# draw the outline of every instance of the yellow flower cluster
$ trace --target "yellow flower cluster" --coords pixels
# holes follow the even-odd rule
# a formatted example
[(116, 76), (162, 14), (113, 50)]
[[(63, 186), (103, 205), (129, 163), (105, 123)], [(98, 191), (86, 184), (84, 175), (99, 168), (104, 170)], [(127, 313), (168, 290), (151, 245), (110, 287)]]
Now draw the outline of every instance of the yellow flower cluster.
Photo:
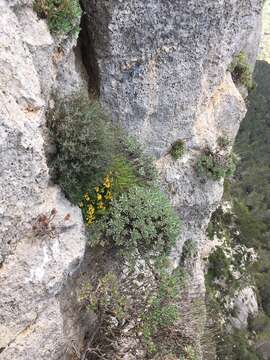
[(90, 195), (87, 191), (83, 196), (82, 200), (79, 204), (79, 206), (82, 210), (85, 219), (87, 224), (90, 225), (95, 221), (98, 216), (103, 214), (105, 210), (106, 210), (110, 207), (110, 203), (113, 199), (113, 195), (111, 189), (113, 181), (112, 180), (112, 173), (109, 173), (104, 177), (102, 186), (95, 186), (95, 192)]
[(86, 220), (88, 225), (92, 224), (94, 222), (95, 218), (95, 209), (93, 205), (91, 204), (90, 204), (87, 209), (86, 214)]
[(111, 173), (107, 175), (104, 177), (104, 179), (103, 184), (106, 189), (107, 189), (111, 188), (112, 184), (110, 177)]

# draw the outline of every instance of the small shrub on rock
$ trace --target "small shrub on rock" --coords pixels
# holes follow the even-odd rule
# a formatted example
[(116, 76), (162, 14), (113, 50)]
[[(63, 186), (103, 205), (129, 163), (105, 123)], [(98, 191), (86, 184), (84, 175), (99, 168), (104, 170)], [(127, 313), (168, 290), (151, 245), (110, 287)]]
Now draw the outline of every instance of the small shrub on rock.
[(183, 264), (187, 261), (192, 259), (196, 257), (198, 253), (198, 246), (196, 242), (191, 239), (188, 239), (184, 244), (182, 250), (181, 259), (181, 263)]
[(207, 148), (203, 154), (198, 160), (196, 168), (199, 175), (205, 177), (215, 180), (219, 180), (223, 178), (232, 176), (234, 174), (236, 166), (236, 159), (234, 155), (224, 155), (219, 152), (213, 152)]
[(185, 152), (186, 146), (185, 148), (185, 144), (183, 140), (178, 140), (174, 142), (171, 148), (170, 153), (173, 158), (173, 159), (177, 160), (183, 156)]
[(78, 0), (35, 0), (33, 4), (33, 9), (35, 10), (39, 17), (47, 20), (48, 26), (51, 32), (54, 33), (64, 34), (72, 32), (79, 32), (79, 26), (81, 14), (81, 9)]
[(155, 166), (153, 157), (144, 153), (142, 146), (134, 138), (125, 136), (122, 135), (119, 140), (121, 145), (120, 149), (121, 153), (125, 155), (129, 162), (132, 166), (135, 174), (139, 180), (141, 184), (152, 186), (155, 184), (158, 178), (158, 174)]
[(252, 78), (252, 73), (249, 65), (248, 62), (246, 54), (242, 51), (233, 59), (233, 61), (229, 68), (229, 70), (235, 83), (239, 83), (245, 86), (248, 90), (252, 90), (254, 86)]

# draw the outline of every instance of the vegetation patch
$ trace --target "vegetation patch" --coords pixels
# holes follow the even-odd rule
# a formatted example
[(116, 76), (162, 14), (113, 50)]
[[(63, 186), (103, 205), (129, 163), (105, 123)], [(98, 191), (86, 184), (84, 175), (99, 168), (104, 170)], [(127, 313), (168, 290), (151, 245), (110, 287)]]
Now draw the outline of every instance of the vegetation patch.
[[(95, 248), (95, 253), (102, 254), (107, 258), (104, 262), (98, 261), (100, 269), (82, 283), (79, 300), (83, 308), (96, 314), (96, 326), (93, 334), (89, 336), (85, 356), (92, 358), (112, 359), (128, 345), (131, 353), (139, 357), (143, 355), (150, 359), (158, 354), (163, 359), (168, 355), (181, 356), (191, 352), (176, 326), (181, 315), (179, 309), (179, 299), (184, 280), (181, 269), (172, 270), (168, 256), (180, 232), (180, 223), (177, 215), (166, 196), (158, 187), (158, 177), (151, 158), (145, 155), (141, 147), (107, 119), (97, 102), (91, 101), (80, 94), (58, 102), (55, 111), (48, 114), (48, 124), (56, 145), (56, 152), (50, 160), (54, 180), (60, 185), (69, 199), (80, 207), (89, 233), (89, 245)], [(110, 270), (106, 265), (111, 262)]]
[(170, 153), (174, 160), (178, 160), (179, 159), (184, 155), (186, 148), (185, 144), (183, 140), (178, 140), (174, 142), (171, 148)]
[[(62, 101), (58, 101), (55, 109), (47, 114), (48, 125), (56, 147), (56, 152), (50, 160), (53, 180), (60, 185), (67, 197), (75, 204), (85, 203), (85, 195), (91, 198), (91, 202), (96, 201), (92, 196), (98, 186), (101, 191), (95, 197), (106, 196), (106, 207), (113, 193), (114, 199), (134, 185), (147, 186), (153, 186), (157, 178), (157, 173), (150, 156), (145, 155), (140, 145), (133, 139), (127, 137), (125, 133), (118, 128), (112, 125), (102, 110), (99, 103), (94, 100), (90, 100), (82, 94), (75, 94)], [(105, 189), (104, 180), (109, 175), (111, 184), (110, 193)]]
[(82, 12), (78, 0), (34, 0), (33, 7), (39, 17), (47, 20), (48, 26), (51, 32), (57, 34), (78, 33), (80, 29), (79, 25)]
[(234, 82), (240, 84), (244, 85), (248, 90), (252, 90), (254, 87), (253, 79), (252, 78), (252, 74), (248, 61), (246, 54), (242, 51), (237, 55), (236, 55), (231, 64), (229, 68), (230, 73), (231, 72)]
[(90, 241), (92, 245), (100, 244), (109, 246), (111, 245), (123, 250), (127, 256), (136, 256), (140, 255), (145, 256), (148, 254), (154, 257), (162, 254), (167, 255), (174, 243), (180, 231), (179, 220), (166, 197), (161, 191), (155, 188), (146, 188), (134, 186), (130, 188), (128, 192), (122, 194), (118, 199), (113, 201), (111, 205), (110, 211), (90, 228)]
[(203, 154), (199, 159), (196, 165), (196, 169), (199, 176), (206, 177), (217, 181), (223, 178), (232, 176), (234, 174), (236, 167), (236, 159), (233, 154), (227, 155), (223, 154), (218, 151), (214, 152), (209, 149), (205, 149)]
[(155, 261), (153, 273), (153, 267), (141, 261), (131, 268), (127, 265), (121, 273), (113, 272), (108, 272), (98, 278), (87, 279), (82, 285), (79, 295), (80, 305), (95, 313), (98, 326), (98, 331), (91, 337), (87, 347), (86, 356), (97, 354), (105, 359), (110, 359), (124, 349), (125, 339), (128, 339), (129, 350), (133, 354), (139, 354), (144, 353), (145, 358), (153, 358), (156, 354), (165, 356), (169, 354), (179, 355), (184, 353), (184, 340), (182, 345), (176, 327), (180, 314), (178, 304), (184, 280), (183, 273), (178, 269), (171, 273), (167, 268), (168, 264), (165, 258), (160, 258)]
[(182, 250), (181, 259), (181, 263), (184, 264), (185, 264), (186, 261), (196, 258), (196, 257), (198, 253), (198, 246), (196, 242), (191, 239), (188, 239), (184, 244)]

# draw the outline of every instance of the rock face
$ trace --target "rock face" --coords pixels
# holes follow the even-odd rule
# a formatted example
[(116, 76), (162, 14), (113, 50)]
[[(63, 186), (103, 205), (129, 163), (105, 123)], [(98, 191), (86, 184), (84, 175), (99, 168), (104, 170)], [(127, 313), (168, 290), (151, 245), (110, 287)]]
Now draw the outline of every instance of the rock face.
[[(60, 91), (63, 95), (85, 85), (73, 50), (76, 40), (52, 38), (44, 21), (40, 21), (32, 10), (31, 1), (0, 1), (0, 65), (1, 69), (0, 80), (0, 96), (1, 100), (0, 113), (0, 230), (0, 359), (54, 359), (63, 357), (68, 345), (68, 335), (74, 336), (63, 324), (63, 315), (58, 297), (65, 280), (79, 265), (84, 253), (85, 240), (83, 225), (79, 209), (71, 206), (58, 188), (50, 184), (44, 148), (45, 110), (51, 91)], [(37, 233), (41, 224), (35, 220), (41, 214), (48, 216), (54, 207), (58, 211), (50, 224), (57, 227), (55, 231)], [(63, 218), (69, 212), (70, 220), (64, 222)], [(37, 226), (36, 231), (31, 227)]]
[[(82, 0), (87, 16), (84, 21), (83, 53), (90, 77), (90, 82), (100, 94), (103, 105), (130, 134), (135, 135), (146, 147), (146, 151), (156, 156), (164, 187), (167, 191), (182, 220), (182, 232), (172, 257), (177, 265), (183, 244), (188, 239), (196, 240), (203, 253), (206, 227), (211, 214), (217, 206), (222, 196), (223, 183), (210, 180), (202, 182), (194, 170), (195, 161), (206, 145), (215, 150), (219, 136), (225, 136), (233, 141), (245, 112), (245, 105), (227, 70), (234, 54), (244, 49), (252, 62), (257, 51), (261, 1), (209, 0), (171, 1), (115, 0), (106, 1)], [(51, 37), (45, 22), (36, 18), (30, 0), (0, 0), (0, 95), (1, 99), (0, 116), (0, 224), (1, 228), (0, 257), (0, 360), (64, 359), (72, 340), (77, 341), (81, 333), (61, 305), (59, 296), (68, 276), (77, 269), (84, 254), (85, 239), (82, 221), (78, 208), (72, 207), (57, 187), (50, 184), (45, 154), (45, 110), (54, 91), (64, 96), (79, 88), (86, 88), (87, 77), (81, 64), (79, 52), (73, 50), (76, 39)], [(40, 214), (48, 215), (54, 207), (58, 211), (53, 221), (57, 231), (37, 236), (32, 227)], [(174, 162), (169, 154), (170, 145), (179, 138), (186, 142), (187, 150), (183, 158)], [(194, 267), (194, 288), (203, 289), (202, 263), (199, 256)], [(63, 223), (63, 217), (68, 213), (72, 214), (70, 220)]]
[(234, 310), (235, 316), (230, 319), (232, 326), (237, 329), (242, 330), (247, 328), (249, 318), (255, 318), (258, 313), (258, 306), (256, 294), (253, 288), (249, 287), (245, 287), (247, 288), (242, 289), (239, 294), (235, 297), (234, 302)]
[[(211, 214), (217, 206), (221, 198), (223, 190), (222, 182), (207, 181), (203, 183), (193, 169), (200, 152), (207, 146), (215, 150), (219, 136), (224, 136), (233, 142), (246, 109), (244, 101), (235, 86), (227, 69), (234, 55), (243, 49), (248, 55), (251, 63), (255, 61), (260, 35), (260, 21), (261, 1), (257, 0), (237, 3), (233, 0), (217, 0), (190, 1), (187, 6), (186, 1), (127, 1), (115, 0), (108, 2), (102, 2), (95, 0), (83, 0), (84, 8), (87, 14), (87, 31), (94, 44), (85, 56), (91, 60), (88, 67), (89, 72), (94, 68), (98, 69), (98, 82), (101, 99), (104, 106), (110, 113), (115, 121), (119, 121), (129, 134), (135, 135), (146, 147), (146, 151), (156, 156), (163, 183), (183, 222), (182, 233), (173, 256), (177, 264), (182, 246), (187, 239), (195, 240), (202, 248), (205, 240), (205, 230)], [(174, 162), (168, 153), (172, 143), (179, 139), (184, 140), (187, 147), (186, 156)], [(199, 264), (197, 277), (199, 285), (203, 283), (202, 275)]]

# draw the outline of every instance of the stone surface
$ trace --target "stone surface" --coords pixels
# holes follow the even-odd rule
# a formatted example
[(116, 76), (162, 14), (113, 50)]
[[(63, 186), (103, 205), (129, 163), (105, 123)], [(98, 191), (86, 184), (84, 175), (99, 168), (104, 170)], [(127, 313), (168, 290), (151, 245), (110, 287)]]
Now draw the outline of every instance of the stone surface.
[[(97, 65), (99, 72), (99, 90), (103, 104), (115, 121), (120, 123), (129, 133), (136, 136), (146, 147), (146, 151), (156, 156), (158, 168), (170, 198), (182, 219), (182, 232), (172, 257), (177, 265), (183, 244), (188, 239), (195, 240), (202, 249), (206, 240), (205, 231), (211, 214), (216, 208), (221, 198), (223, 190), (223, 182), (203, 181), (195, 173), (194, 166), (203, 149), (207, 146), (215, 150), (219, 136), (226, 136), (233, 142), (246, 109), (244, 101), (232, 81), (231, 76), (227, 69), (235, 54), (244, 49), (248, 52), (250, 63), (255, 59), (259, 42), (261, 1), (257, 0), (236, 2), (232, 0), (199, 1), (191, 0), (187, 6), (186, 1), (144, 1), (140, 0), (128, 1), (115, 0), (108, 2), (102, 2), (95, 0), (82, 0), (89, 19), (87, 23), (89, 38), (93, 38), (94, 49), (88, 49), (96, 56), (92, 65)], [(168, 153), (171, 145), (177, 139), (185, 140), (187, 151), (183, 158), (174, 162)], [(198, 281), (203, 287), (203, 274), (198, 268)]]
[[(209, 218), (219, 203), (223, 187), (222, 182), (202, 181), (195, 172), (194, 165), (205, 146), (215, 149), (219, 135), (226, 136), (233, 141), (245, 111), (245, 105), (227, 70), (234, 54), (245, 48), (252, 63), (258, 42), (261, 1), (205, 0), (176, 1), (112, 0), (108, 1), (82, 0), (87, 14), (85, 22), (89, 37), (83, 47), (87, 65), (99, 72), (94, 75), (99, 81), (89, 81), (100, 88), (91, 89), (100, 92), (102, 102), (115, 121), (119, 121), (129, 134), (135, 135), (146, 147), (146, 151), (155, 155), (164, 187), (182, 219), (182, 232), (172, 256), (174, 263), (178, 264), (183, 244), (188, 238), (196, 241), (201, 249), (206, 245), (205, 231)], [(45, 154), (45, 110), (53, 95), (64, 96), (80, 89), (86, 90), (87, 81), (78, 49), (74, 50), (76, 39), (51, 37), (44, 20), (39, 20), (32, 10), (32, 0), (0, 0), (0, 195), (0, 225), (1, 229), (0, 256), (0, 360), (65, 359), (70, 346), (82, 339), (82, 331), (75, 322), (76, 318), (68, 298), (73, 296), (70, 275), (77, 270), (84, 255), (85, 238), (83, 225), (79, 210), (71, 206), (57, 187), (51, 185)], [(58, 209), (54, 221), (57, 230), (55, 235), (36, 236), (32, 228), (38, 214), (48, 214), (54, 208)], [(200, 293), (204, 286), (202, 263), (199, 256), (194, 265), (193, 280), (189, 295)], [(180, 138), (186, 141), (187, 151), (183, 158), (174, 162), (168, 153), (172, 142)], [(63, 224), (63, 218), (68, 212), (72, 218)]]
[[(79, 209), (71, 205), (64, 197), (59, 188), (50, 184), (49, 174), (45, 154), (46, 143), (44, 141), (45, 111), (51, 92), (58, 90), (58, 95), (63, 96), (79, 88), (85, 88), (86, 80), (81, 78), (82, 68), (73, 51), (76, 39), (64, 42), (51, 36), (44, 21), (38, 19), (32, 8), (32, 1), (0, 1), (0, 174), (0, 231), (0, 360), (56, 359), (63, 358), (73, 335), (72, 324), (64, 324), (65, 315), (59, 297), (68, 277), (77, 269), (84, 255), (85, 239), (83, 223)], [(52, 224), (56, 226), (55, 234), (51, 233), (37, 235), (32, 228), (39, 214), (49, 215), (54, 208), (58, 211)], [(70, 214), (70, 220), (63, 221), (65, 214)], [(62, 51), (59, 56), (59, 45)]]
[(248, 320), (255, 317), (258, 313), (258, 306), (256, 294), (253, 288), (247, 287), (243, 289), (235, 296), (233, 308), (235, 316), (230, 318), (230, 321), (233, 327), (240, 330), (246, 329), (248, 325)]
[[(196, 120), (217, 88), (224, 80), (225, 73), (234, 54), (247, 47), (249, 39), (257, 28), (260, 16), (261, 0), (237, 3), (233, 0), (203, 1), (190, 1), (188, 7), (185, 1), (132, 1), (115, 0), (108, 2), (102, 2), (95, 0), (83, 0), (89, 19), (89, 31), (94, 40), (96, 60), (99, 66), (100, 90), (102, 101), (115, 120), (119, 121), (129, 132), (137, 136), (147, 146), (147, 150), (159, 156), (166, 154), (172, 142), (180, 138), (186, 139), (190, 147), (198, 146), (194, 133)], [(257, 50), (258, 42), (253, 41), (253, 55)]]
[[(91, 47), (84, 46), (84, 54), (88, 61), (88, 70), (90, 75), (93, 69), (98, 69), (98, 80), (94, 84), (94, 90), (100, 93), (101, 101), (114, 120), (126, 129), (127, 133), (136, 137), (145, 145), (146, 151), (156, 157), (156, 163), (162, 179), (162, 184), (182, 220), (182, 230), (171, 258), (176, 267), (179, 263), (182, 247), (185, 241), (194, 240), (201, 251), (193, 266), (188, 298), (199, 297), (204, 293), (204, 277), (202, 259), (208, 246), (205, 232), (211, 215), (220, 202), (223, 192), (223, 181), (203, 180), (196, 174), (195, 164), (206, 146), (215, 151), (219, 137), (226, 137), (233, 143), (241, 121), (246, 113), (245, 102), (235, 86), (227, 69), (235, 55), (244, 50), (252, 67), (255, 61), (260, 37), (261, 1), (257, 0), (237, 2), (233, 0), (192, 0), (187, 3), (183, 0), (175, 1), (138, 0), (130, 1), (115, 0), (101, 2), (97, 0), (82, 0), (87, 16), (88, 39), (94, 39)], [(169, 154), (172, 143), (178, 139), (185, 140), (187, 151), (181, 159), (174, 161)]]

